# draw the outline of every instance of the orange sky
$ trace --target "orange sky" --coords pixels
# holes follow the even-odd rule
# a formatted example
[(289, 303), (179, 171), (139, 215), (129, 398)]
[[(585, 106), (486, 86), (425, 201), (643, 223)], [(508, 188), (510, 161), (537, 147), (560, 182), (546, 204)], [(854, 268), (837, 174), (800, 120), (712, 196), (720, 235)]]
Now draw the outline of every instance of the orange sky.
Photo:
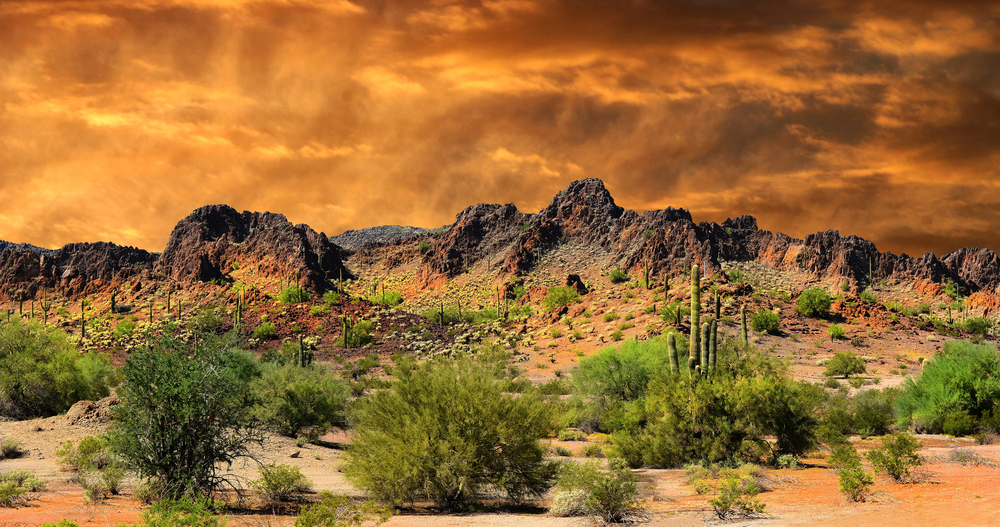
[(451, 222), (456, 212), (476, 202), (513, 202), (523, 211), (536, 212), (572, 179), (601, 177), (622, 206), (639, 210), (671, 206), (689, 208), (697, 222), (753, 213), (761, 227), (799, 236), (830, 228), (872, 239), (882, 250), (941, 253), (966, 245), (1000, 247), (1000, 2), (752, 0), (603, 1), (509, 0), (465, 1), (309, 0), (1, 0), (0, 5), (0, 239), (52, 247), (75, 241), (110, 241), (160, 251), (176, 221), (204, 204), (227, 203), (239, 209), (278, 212), (330, 234), (383, 223), (434, 227)]

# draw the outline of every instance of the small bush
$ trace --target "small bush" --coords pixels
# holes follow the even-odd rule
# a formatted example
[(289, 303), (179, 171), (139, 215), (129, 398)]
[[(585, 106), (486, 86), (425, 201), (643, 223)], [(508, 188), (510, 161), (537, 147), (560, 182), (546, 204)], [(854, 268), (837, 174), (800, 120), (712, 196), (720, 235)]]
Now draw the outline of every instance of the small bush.
[[(601, 471), (595, 461), (584, 464), (570, 463), (561, 464), (555, 489), (554, 510), (550, 509), (553, 514), (595, 516), (605, 523), (624, 523), (643, 518), (643, 502), (640, 498), (635, 476), (619, 458), (609, 461), (609, 468), (607, 472)], [(582, 497), (582, 503), (576, 500)]]
[(418, 243), (418, 251), (422, 254), (426, 254), (430, 249), (430, 244), (426, 241), (422, 241)]
[(303, 507), (295, 521), (295, 527), (360, 527), (364, 524), (381, 525), (394, 515), (394, 508), (371, 501), (353, 504), (346, 494), (342, 495), (335, 495), (326, 490), (320, 493), (321, 501), (315, 504)]
[(983, 336), (987, 335), (990, 330), (993, 326), (993, 322), (987, 318), (981, 317), (973, 317), (964, 321), (963, 326), (964, 329), (973, 333)]
[(611, 311), (607, 312), (605, 312), (602, 316), (602, 320), (607, 323), (607, 322), (611, 322), (618, 319), (619, 318), (619, 314), (615, 312)]
[(777, 334), (780, 323), (780, 318), (778, 314), (766, 309), (760, 309), (751, 316), (750, 324), (752, 329), (758, 333)]
[(572, 457), (572, 450), (567, 447), (563, 446), (557, 446), (554, 448), (554, 452), (557, 456), (566, 457)]
[(218, 329), (224, 324), (223, 312), (214, 305), (199, 307), (187, 321), (186, 326), (189, 330), (201, 332), (212, 332)]
[(859, 298), (862, 302), (869, 303), (878, 303), (879, 301), (876, 295), (870, 290), (866, 289), (860, 293)]
[(828, 333), (833, 340), (839, 340), (844, 338), (846, 334), (844, 327), (839, 324), (832, 324), (827, 328)]
[(298, 501), (311, 487), (311, 482), (303, 475), (298, 467), (283, 464), (279, 465), (273, 463), (264, 466), (259, 469), (260, 478), (250, 482), (250, 486), (271, 504), (275, 504), (294, 500)]
[(13, 482), (0, 482), (0, 507), (15, 507), (23, 504), (26, 500), (25, 494), (27, 493), (27, 490), (19, 487)]
[(609, 273), (609, 279), (611, 283), (616, 284), (627, 282), (629, 278), (627, 273), (619, 268), (616, 268)]
[(311, 438), (319, 437), (335, 425), (343, 426), (346, 420), (344, 413), (351, 390), (347, 383), (333, 375), (323, 367), (302, 368), (292, 364), (281, 366), (265, 366), (262, 375), (253, 381), (250, 388), (259, 401), (257, 414), (267, 426), (288, 437), (296, 437), (301, 431)]
[(142, 523), (137, 525), (144, 527), (223, 527), (227, 524), (228, 518), (224, 516), (220, 516), (213, 513), (213, 503), (206, 498), (195, 498), (186, 497), (178, 500), (164, 500), (154, 504), (142, 514)]
[(610, 334), (609, 337), (611, 340), (617, 342), (617, 341), (621, 341), (623, 338), (623, 334), (621, 330), (616, 330)]
[(845, 442), (836, 448), (828, 462), (831, 467), (838, 468), (839, 489), (851, 502), (864, 502), (870, 494), (874, 481), (871, 473), (864, 470), (860, 456), (852, 444)]
[(376, 304), (385, 305), (391, 307), (399, 305), (403, 302), (402, 294), (396, 290), (384, 290), (370, 297), (369, 301)]
[(549, 333), (549, 334), (551, 338), (556, 339), (562, 337), (563, 335), (562, 331), (558, 328), (552, 328)]
[(778, 457), (777, 462), (778, 467), (785, 469), (794, 469), (799, 465), (798, 460), (794, 455), (790, 454), (786, 454)]
[(13, 437), (4, 437), (0, 442), (0, 459), (8, 458), (8, 459), (21, 457), (24, 453), (20, 440)]
[(913, 468), (921, 464), (920, 456), (916, 452), (922, 443), (906, 432), (893, 435), (881, 437), (882, 446), (867, 452), (867, 457), (877, 472), (885, 474), (897, 482), (904, 481), (910, 474)]
[(272, 340), (277, 338), (277, 330), (275, 324), (271, 322), (263, 322), (256, 328), (254, 330), (252, 334), (253, 338), (260, 340)]
[(850, 375), (866, 373), (867, 369), (866, 364), (862, 358), (858, 357), (851, 351), (843, 351), (837, 353), (827, 364), (827, 368), (823, 375), (830, 377), (835, 376), (842, 376), (847, 379)]
[(331, 290), (325, 292), (322, 297), (324, 304), (328, 306), (332, 305), (339, 304), (341, 296), (339, 292)]
[(719, 520), (726, 520), (735, 517), (751, 517), (763, 512), (766, 506), (756, 497), (760, 490), (752, 477), (730, 477), (720, 482), (718, 497), (708, 500)]
[(579, 301), (580, 297), (576, 289), (568, 286), (558, 286), (549, 288), (547, 297), (544, 299), (543, 304), (548, 311), (556, 311)]
[(57, 522), (42, 524), (41, 527), (79, 527), (79, 524), (68, 519), (62, 519)]
[(587, 434), (581, 430), (573, 429), (564, 429), (559, 432), (558, 437), (559, 441), (587, 441)]
[(810, 317), (821, 317), (826, 315), (832, 303), (831, 296), (823, 289), (818, 287), (814, 287), (808, 289), (801, 293), (797, 301), (796, 309), (800, 314)]
[(310, 295), (308, 291), (300, 287), (290, 287), (282, 290), (279, 294), (278, 299), (281, 304), (288, 304), (305, 302), (310, 300)]
[(579, 449), (580, 453), (583, 457), (590, 458), (604, 458), (605, 456), (604, 450), (597, 444), (586, 444)]

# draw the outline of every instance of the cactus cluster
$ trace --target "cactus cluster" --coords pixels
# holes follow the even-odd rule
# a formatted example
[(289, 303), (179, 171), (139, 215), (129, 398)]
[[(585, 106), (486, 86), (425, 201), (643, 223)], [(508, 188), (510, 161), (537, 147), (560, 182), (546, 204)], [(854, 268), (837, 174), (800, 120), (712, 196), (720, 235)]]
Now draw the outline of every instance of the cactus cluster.
[(299, 347), (296, 353), (295, 364), (299, 367), (307, 367), (311, 365), (314, 357), (314, 352), (306, 347), (303, 341), (303, 337), (299, 334)]
[[(699, 376), (707, 376), (715, 371), (717, 359), (718, 329), (718, 320), (721, 314), (721, 301), (717, 292), (714, 297), (714, 317), (702, 322), (701, 317), (701, 290), (700, 269), (698, 265), (693, 265), (691, 269), (691, 335), (689, 345), (689, 351), (688, 364), (689, 376), (693, 379)], [(668, 353), (670, 354), (671, 372), (676, 374), (679, 368), (675, 340), (672, 334), (668, 336)]]

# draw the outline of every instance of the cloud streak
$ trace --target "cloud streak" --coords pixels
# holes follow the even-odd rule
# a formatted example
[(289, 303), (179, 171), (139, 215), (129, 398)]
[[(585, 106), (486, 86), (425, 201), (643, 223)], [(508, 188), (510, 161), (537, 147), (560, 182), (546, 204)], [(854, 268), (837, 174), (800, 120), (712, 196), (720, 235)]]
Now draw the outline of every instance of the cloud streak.
[(21, 0), (0, 5), (0, 196), (0, 239), (50, 246), (103, 239), (160, 251), (173, 224), (199, 205), (224, 202), (240, 209), (277, 211), (329, 234), (382, 223), (441, 226), (463, 207), (478, 202), (515, 202), (522, 210), (536, 211), (572, 179), (602, 177), (621, 205), (640, 210), (670, 206), (689, 208), (698, 221), (753, 213), (762, 227), (798, 236), (829, 228), (870, 238), (884, 251), (940, 254), (967, 244), (1000, 249), (1000, 2), (887, 2), (599, 1), (583, 3), (553, 0), (441, 1), (148, 0), (139, 2)]

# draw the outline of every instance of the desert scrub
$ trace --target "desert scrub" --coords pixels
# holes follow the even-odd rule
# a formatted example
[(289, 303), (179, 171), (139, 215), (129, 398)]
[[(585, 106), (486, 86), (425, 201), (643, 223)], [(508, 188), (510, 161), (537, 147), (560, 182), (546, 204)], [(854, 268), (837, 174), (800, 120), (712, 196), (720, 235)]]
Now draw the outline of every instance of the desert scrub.
[(80, 353), (65, 332), (51, 325), (45, 326), (31, 322), (23, 323), (14, 319), (11, 323), (0, 326), (0, 415), (20, 420), (54, 415), (64, 412), (79, 400), (97, 400), (109, 395), (109, 386), (114, 380), (114, 369), (107, 356), (94, 353)]
[(558, 434), (558, 439), (561, 441), (587, 441), (587, 434), (581, 430), (575, 429), (562, 429)]
[(627, 273), (620, 268), (616, 268), (609, 273), (609, 281), (614, 284), (618, 284), (622, 283), (627, 282), (629, 278)]
[(905, 481), (910, 475), (913, 469), (921, 464), (921, 459), (917, 452), (922, 443), (911, 435), (906, 433), (897, 434), (884, 436), (881, 439), (882, 446), (868, 451), (866, 455), (876, 471), (889, 476), (897, 483)]
[(835, 356), (826, 364), (827, 368), (823, 375), (828, 377), (839, 376), (843, 376), (846, 380), (850, 375), (866, 373), (867, 369), (865, 362), (862, 358), (858, 357), (851, 351), (843, 351), (835, 354)]
[[(346, 422), (345, 412), (347, 401), (352, 392), (346, 381), (337, 378), (323, 366), (300, 367), (294, 363), (282, 366), (262, 365), (262, 375), (253, 380), (250, 388), (259, 402), (255, 410), (257, 415), (266, 426), (288, 437), (295, 437), (301, 433), (310, 438), (317, 438), (334, 426), (344, 426)], [(359, 377), (366, 372), (358, 372)]]
[(347, 495), (335, 495), (328, 491), (322, 491), (320, 495), (321, 500), (317, 503), (303, 507), (295, 521), (295, 527), (360, 527), (364, 525), (381, 525), (394, 515), (394, 508), (379, 504), (373, 501), (361, 502), (352, 501)]
[(283, 289), (279, 294), (278, 299), (281, 304), (288, 304), (306, 302), (310, 300), (310, 295), (308, 291), (303, 288), (297, 286)]
[[(530, 390), (513, 396), (505, 392), (500, 375), (509, 380), (505, 357), (484, 357), (477, 360), (463, 358), (455, 362), (445, 360), (418, 365), (411, 357), (388, 369), (393, 378), (388, 387), (361, 400), (355, 412), (355, 438), (345, 456), (344, 472), (349, 481), (371, 497), (394, 505), (422, 497), (445, 507), (476, 500), (485, 492), (496, 493), (515, 501), (530, 496), (540, 496), (548, 487), (557, 466), (544, 460), (545, 449), (539, 440), (551, 430), (550, 408), (536, 391)], [(493, 447), (498, 444), (506, 445), (502, 450)]]
[(543, 301), (543, 305), (547, 311), (556, 311), (563, 307), (579, 302), (580, 296), (576, 289), (568, 286), (557, 286), (549, 288), (547, 297)]
[(622, 460), (614, 459), (608, 463), (608, 471), (602, 471), (597, 463), (592, 461), (585, 464), (565, 463), (560, 464), (558, 479), (553, 492), (553, 506), (549, 512), (556, 516), (593, 516), (605, 523), (630, 523), (644, 518), (644, 501), (640, 499), (635, 477)]
[(253, 338), (259, 340), (272, 340), (277, 338), (277, 330), (275, 324), (271, 322), (263, 322), (256, 328), (255, 328), (252, 334)]
[(838, 469), (839, 490), (852, 502), (864, 502), (870, 495), (874, 480), (871, 473), (864, 470), (860, 456), (851, 444), (845, 443), (835, 449), (829, 461), (829, 465)]
[(549, 333), (550, 337), (554, 339), (555, 339), (559, 338), (563, 336), (563, 332), (558, 328), (552, 328)]
[(602, 315), (602, 320), (607, 323), (607, 322), (611, 322), (618, 319), (620, 315), (616, 312), (612, 311), (608, 311)]
[(839, 340), (844, 338), (846, 334), (846, 330), (839, 324), (832, 324), (828, 327), (827, 331), (830, 336), (832, 340)]
[(818, 287), (812, 287), (802, 292), (797, 300), (796, 311), (805, 316), (818, 318), (826, 315), (832, 303), (830, 295), (824, 290)]
[(756, 496), (761, 491), (752, 477), (728, 477), (719, 483), (718, 495), (708, 501), (715, 513), (720, 520), (725, 520), (735, 517), (752, 517), (764, 512), (765, 506)]
[(25, 453), (22, 447), (20, 440), (14, 437), (8, 436), (0, 439), (0, 459), (8, 459), (21, 457)]
[(396, 290), (383, 290), (370, 297), (369, 296), (369, 301), (373, 303), (393, 307), (403, 303), (403, 298), (401, 293)]
[(616, 330), (610, 334), (609, 337), (612, 341), (621, 341), (623, 338), (623, 334), (621, 330)]
[(760, 309), (751, 316), (750, 325), (753, 330), (758, 333), (777, 334), (780, 323), (780, 318), (778, 314), (766, 309)]
[(299, 501), (311, 488), (312, 483), (301, 472), (299, 468), (284, 464), (279, 465), (273, 463), (264, 466), (259, 469), (260, 478), (250, 482), (250, 486), (269, 503), (276, 504), (294, 500)]

